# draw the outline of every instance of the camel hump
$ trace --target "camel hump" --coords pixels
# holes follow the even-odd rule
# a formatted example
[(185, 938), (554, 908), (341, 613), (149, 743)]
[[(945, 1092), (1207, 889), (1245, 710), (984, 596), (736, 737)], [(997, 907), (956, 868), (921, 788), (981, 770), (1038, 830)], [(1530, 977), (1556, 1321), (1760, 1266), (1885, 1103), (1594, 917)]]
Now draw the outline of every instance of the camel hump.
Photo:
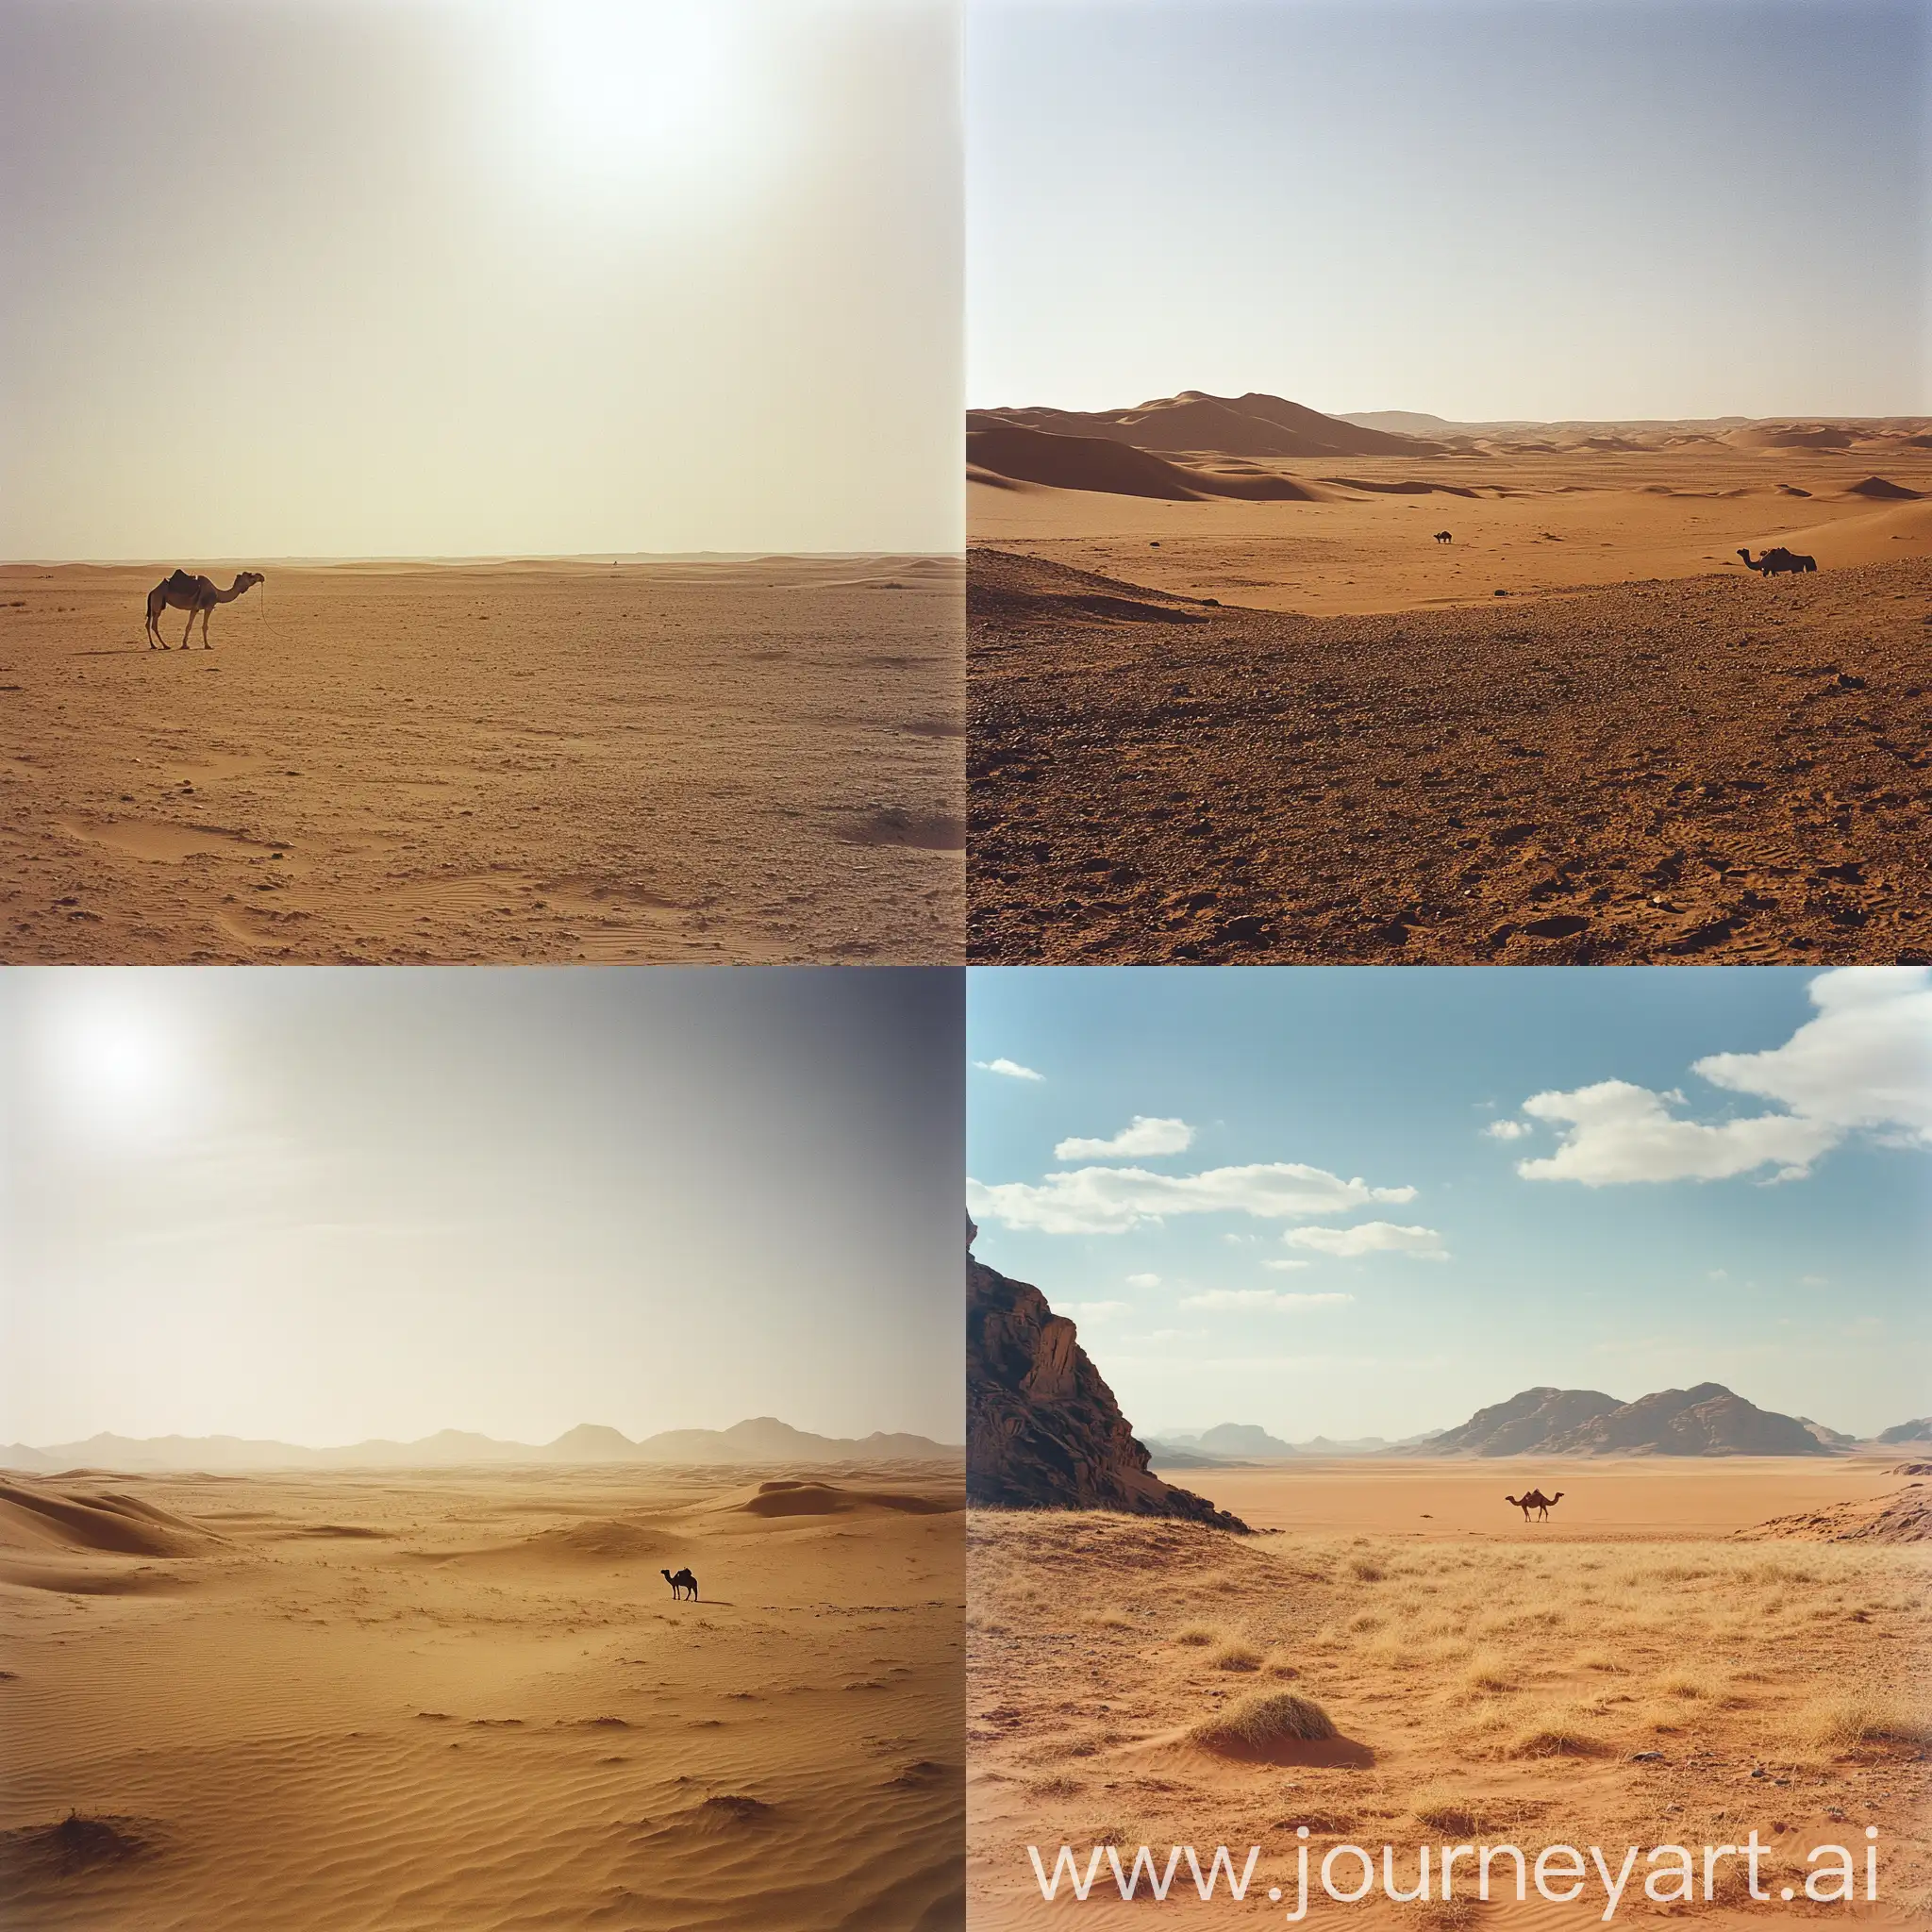
[(165, 588), (172, 590), (189, 590), (194, 587), (196, 577), (183, 569), (176, 568), (164, 581)]

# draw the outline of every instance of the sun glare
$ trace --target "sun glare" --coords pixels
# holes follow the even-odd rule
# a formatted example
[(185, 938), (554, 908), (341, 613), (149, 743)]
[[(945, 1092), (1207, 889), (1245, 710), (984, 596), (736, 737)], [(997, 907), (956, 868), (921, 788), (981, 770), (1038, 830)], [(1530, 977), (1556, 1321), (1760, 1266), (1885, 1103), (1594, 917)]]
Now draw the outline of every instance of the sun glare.
[(105, 972), (77, 974), (49, 998), (39, 1029), (42, 1077), (59, 1116), (73, 1125), (92, 1133), (150, 1133), (176, 1119), (190, 1097), (188, 1045), (177, 1023), (130, 974)]
[(530, 112), (528, 127), (560, 169), (584, 187), (622, 193), (661, 186), (683, 193), (740, 171), (760, 143), (754, 70), (757, 45), (741, 8), (626, 3), (623, 0), (562, 0), (524, 15), (523, 81)]

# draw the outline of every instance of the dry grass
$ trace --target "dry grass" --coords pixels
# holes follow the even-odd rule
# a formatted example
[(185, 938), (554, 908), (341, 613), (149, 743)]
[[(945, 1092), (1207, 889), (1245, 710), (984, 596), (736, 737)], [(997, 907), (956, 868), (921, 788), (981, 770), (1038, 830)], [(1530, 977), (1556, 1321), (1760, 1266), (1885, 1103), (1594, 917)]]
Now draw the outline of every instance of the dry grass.
[(1505, 1745), (1505, 1755), (1513, 1758), (1536, 1758), (1564, 1757), (1602, 1757), (1609, 1754), (1610, 1746), (1582, 1726), (1574, 1713), (1555, 1709), (1539, 1715), (1518, 1728)]
[(1416, 1792), (1409, 1801), (1409, 1813), (1420, 1823), (1435, 1831), (1474, 1837), (1484, 1828), (1484, 1811), (1477, 1802), (1465, 1791), (1439, 1784), (1432, 1784)]
[[(1917, 1848), (1932, 1716), (1921, 1689), (1932, 1645), (1932, 1550), (1841, 1545), (1454, 1542), (1312, 1535), (1238, 1540), (1197, 1529), (1074, 1514), (1058, 1520), (975, 1517), (974, 1614), (1033, 1639), (1024, 1645), (974, 1633), (974, 1705), (1026, 1715), (992, 1725), (974, 1762), (1009, 1774), (1015, 1796), (1034, 1779), (1074, 1768), (1091, 1779), (1086, 1805), (1118, 1778), (1146, 1830), (1182, 1843), (1203, 1819), (1262, 1842), (1281, 1825), (1341, 1819), (1347, 1832), (1440, 1831), (1458, 1841), (1502, 1832), (1534, 1845), (1588, 1829), (1606, 1842), (1656, 1842), (1661, 1799), (1727, 1805), (1742, 1765), (1769, 1768), (1747, 1795), (1788, 1810), (1832, 1802), (1883, 1825), (1887, 1843)], [(1122, 1738), (1078, 1764), (1034, 1756), (1080, 1728), (1068, 1714), (1079, 1703)], [(1094, 1842), (1081, 1800), (1029, 1810), (1025, 1828)], [(1932, 1904), (1932, 1846), (1896, 1853), (1898, 1890)], [(1179, 1769), (1149, 1748), (1154, 1737), (1184, 1737), (1228, 1761)], [(1120, 1612), (1140, 1640), (1126, 1644), (1097, 1624), (1091, 1605)], [(1287, 1782), (1257, 1776), (1240, 1760), (1268, 1757), (1295, 1766)], [(1331, 1729), (1311, 1734), (1270, 1700), (1284, 1694)], [(1258, 1660), (1256, 1674), (1224, 1674), (1223, 1657)]]
[(1846, 1751), (1867, 1743), (1890, 1743), (1923, 1748), (1932, 1742), (1932, 1720), (1923, 1707), (1913, 1708), (1895, 1699), (1856, 1692), (1820, 1699), (1807, 1706), (1800, 1715), (1801, 1733), (1813, 1744), (1825, 1749)]
[(1197, 1722), (1188, 1732), (1191, 1740), (1208, 1749), (1259, 1751), (1286, 1742), (1327, 1740), (1340, 1736), (1336, 1725), (1324, 1710), (1312, 1700), (1291, 1691), (1257, 1691), (1244, 1696), (1231, 1706)]
[(1224, 1643), (1214, 1650), (1208, 1660), (1212, 1667), (1223, 1671), (1245, 1673), (1258, 1671), (1265, 1661), (1263, 1655), (1247, 1644), (1238, 1641), (1231, 1641)]

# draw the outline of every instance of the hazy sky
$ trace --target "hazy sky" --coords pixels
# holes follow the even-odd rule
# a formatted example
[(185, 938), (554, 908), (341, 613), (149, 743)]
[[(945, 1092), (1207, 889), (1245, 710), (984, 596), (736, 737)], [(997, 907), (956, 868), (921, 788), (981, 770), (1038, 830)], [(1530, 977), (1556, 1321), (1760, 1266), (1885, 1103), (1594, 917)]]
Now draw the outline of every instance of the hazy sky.
[(538, 1443), (586, 1422), (641, 1435), (767, 1414), (834, 1436), (904, 1429), (961, 1441), (960, 1183), (963, 1116), (959, 974), (938, 970), (68, 970), (0, 974), (0, 1440), (52, 1444), (93, 1434), (231, 1433), (323, 1446), (457, 1427)]
[(968, 39), (969, 400), (977, 405), (1124, 406), (1182, 390), (1270, 391), (1326, 410), (1412, 408), (1461, 419), (1932, 412), (1932, 13), (1918, 0), (972, 0)]
[(1932, 974), (1924, 969), (1078, 969), (969, 974), (969, 1189), (982, 1260), (1039, 1286), (1066, 1313), (1141, 1430), (1258, 1422), (1284, 1438), (1414, 1435), (1541, 1383), (1599, 1389), (1623, 1398), (1717, 1379), (1760, 1405), (1866, 1434), (1932, 1412)]
[(961, 536), (959, 25), (951, 0), (9, 0), (0, 10), (0, 557), (208, 560), (216, 557), (958, 547)]

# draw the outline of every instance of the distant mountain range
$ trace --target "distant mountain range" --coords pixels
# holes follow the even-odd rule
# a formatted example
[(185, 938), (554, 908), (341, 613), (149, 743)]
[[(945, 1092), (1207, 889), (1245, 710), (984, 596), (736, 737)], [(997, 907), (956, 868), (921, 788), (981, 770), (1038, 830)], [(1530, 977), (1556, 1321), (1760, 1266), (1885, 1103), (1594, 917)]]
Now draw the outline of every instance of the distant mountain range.
[(1203, 1431), (1167, 1429), (1141, 1438), (1156, 1461), (1168, 1468), (1225, 1466), (1228, 1462), (1263, 1462), (1308, 1457), (1334, 1457), (1365, 1456), (1413, 1447), (1428, 1440), (1433, 1431), (1394, 1443), (1379, 1436), (1341, 1441), (1319, 1436), (1298, 1443), (1287, 1442), (1256, 1424), (1224, 1424)]
[[(1168, 1430), (1142, 1438), (1155, 1462), (1165, 1468), (1208, 1468), (1236, 1462), (1262, 1463), (1293, 1457), (1395, 1455), (1495, 1457), (1522, 1455), (1826, 1456), (1855, 1448), (1860, 1439), (1808, 1419), (1764, 1410), (1718, 1383), (1704, 1383), (1688, 1390), (1666, 1390), (1627, 1402), (1600, 1391), (1536, 1387), (1481, 1410), (1460, 1426), (1391, 1442), (1378, 1437), (1339, 1441), (1318, 1437), (1293, 1445), (1253, 1424), (1224, 1424), (1205, 1431)], [(1932, 1417), (1886, 1430), (1873, 1441), (1888, 1446), (1932, 1441)]]
[(44, 1448), (15, 1444), (0, 1447), (0, 1466), (32, 1474), (53, 1474), (83, 1466), (134, 1472), (292, 1469), (441, 1468), (515, 1464), (658, 1463), (701, 1464), (822, 1463), (949, 1459), (963, 1453), (920, 1435), (876, 1432), (863, 1439), (835, 1439), (799, 1430), (773, 1417), (743, 1420), (726, 1430), (673, 1429), (635, 1442), (612, 1427), (581, 1424), (545, 1445), (534, 1446), (452, 1429), (408, 1442), (376, 1440), (333, 1449), (222, 1436), (130, 1439), (109, 1434)]
[(1423, 1444), (1423, 1454), (1472, 1456), (1636, 1454), (1683, 1456), (1824, 1456), (1849, 1445), (1853, 1439), (1793, 1417), (1761, 1409), (1722, 1385), (1709, 1381), (1687, 1390), (1666, 1390), (1628, 1402), (1598, 1391), (1536, 1387), (1477, 1412), (1469, 1422)]

